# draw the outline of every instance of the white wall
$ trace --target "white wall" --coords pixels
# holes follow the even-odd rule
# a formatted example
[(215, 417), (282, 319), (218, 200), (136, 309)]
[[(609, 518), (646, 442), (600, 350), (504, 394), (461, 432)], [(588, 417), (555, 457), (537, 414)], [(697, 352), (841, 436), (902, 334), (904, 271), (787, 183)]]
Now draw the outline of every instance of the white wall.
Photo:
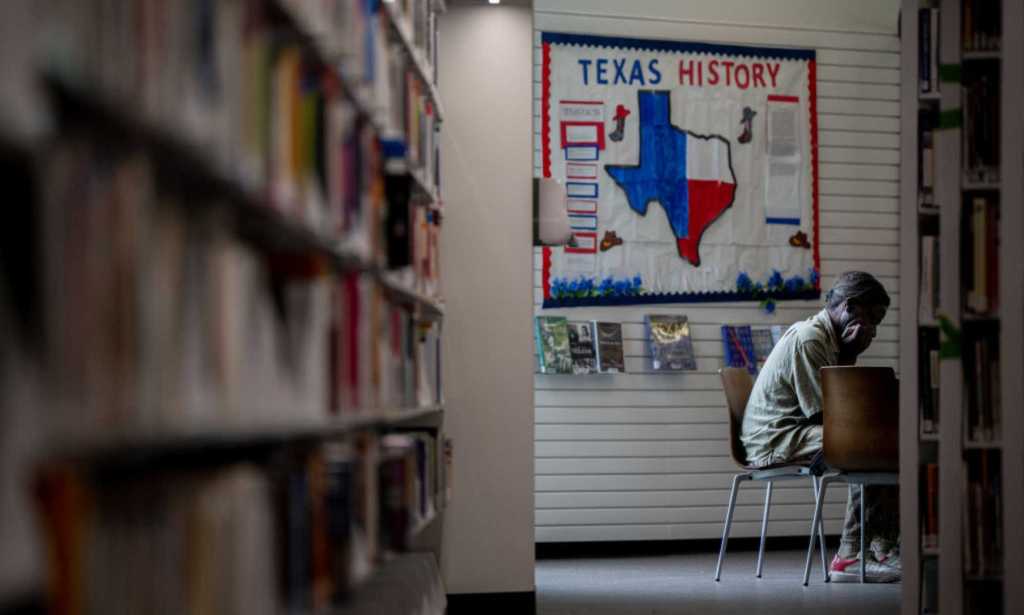
[[(721, 324), (789, 324), (820, 310), (820, 302), (781, 302), (775, 315), (767, 315), (753, 303), (697, 304), (543, 310), (539, 250), (534, 261), (534, 311), (582, 320), (594, 319), (623, 321), (628, 375), (586, 377), (535, 375), (536, 424), (536, 535), (539, 542), (708, 538), (719, 537), (734, 466), (729, 456), (726, 410), (717, 371), (722, 365)], [(900, 47), (896, 32), (896, 0), (849, 2), (841, 0), (688, 1), (656, 0), (536, 0), (534, 25), (538, 31), (576, 32), (644, 38), (812, 48), (817, 49), (822, 282), (826, 289), (841, 271), (858, 268), (876, 274), (890, 292), (894, 303), (875, 341), (860, 364), (898, 367), (899, 277), (898, 242)], [(691, 319), (699, 370), (682, 375), (650, 374), (644, 343), (644, 313), (684, 313)], [(812, 507), (809, 483), (780, 484), (773, 494), (772, 535), (801, 535), (807, 533)], [(759, 530), (761, 487), (742, 488), (732, 536), (756, 536)], [(831, 491), (825, 517), (830, 531), (837, 531), (844, 510), (845, 490)], [(534, 38), (534, 92), (539, 92), (539, 34)], [(539, 121), (535, 118), (535, 149), (539, 143)]]
[(454, 500), (445, 515), (442, 567), (449, 593), (517, 592), (533, 590), (534, 545), (533, 522), (533, 383), (531, 281), (531, 68), (532, 15), (529, 7), (480, 5), (472, 7), (451, 4), (439, 24), (439, 82), (446, 115), (442, 130), (441, 166), (445, 213), (442, 235), (442, 271), (446, 305), (444, 365), (447, 403), (446, 429), (454, 441)]
[(804, 29), (896, 35), (900, 0), (645, 0), (636, 0), (628, 3), (621, 0), (536, 0), (533, 5), (538, 13), (560, 13), (566, 15), (593, 15), (639, 22), (656, 20), (668, 23), (714, 24), (732, 27), (740, 26), (767, 27), (790, 30)]

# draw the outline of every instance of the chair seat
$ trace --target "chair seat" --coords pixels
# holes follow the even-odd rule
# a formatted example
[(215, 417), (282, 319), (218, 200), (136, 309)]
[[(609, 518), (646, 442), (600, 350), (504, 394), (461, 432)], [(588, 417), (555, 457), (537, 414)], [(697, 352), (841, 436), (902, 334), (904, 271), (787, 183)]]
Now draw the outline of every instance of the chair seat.
[(810, 459), (807, 460), (780, 462), (762, 466), (748, 465), (741, 466), (743, 469), (748, 471), (771, 470), (790, 467), (797, 468), (809, 468)]
[(740, 466), (745, 470), (749, 471), (764, 470), (768, 470), (788, 467), (791, 466), (808, 468), (813, 459), (813, 456), (807, 456), (762, 466), (758, 466), (747, 464)]

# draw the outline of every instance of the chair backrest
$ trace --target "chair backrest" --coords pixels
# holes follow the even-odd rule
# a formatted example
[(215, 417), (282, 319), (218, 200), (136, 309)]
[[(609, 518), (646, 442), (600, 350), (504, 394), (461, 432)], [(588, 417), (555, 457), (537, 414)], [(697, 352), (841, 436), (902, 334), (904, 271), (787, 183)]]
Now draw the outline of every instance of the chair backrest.
[(741, 429), (747, 403), (754, 384), (753, 378), (745, 368), (727, 367), (719, 370), (728, 406), (731, 453), (734, 461), (741, 466), (747, 466), (747, 457), (745, 448), (740, 439)]
[(899, 401), (898, 382), (892, 369), (877, 367), (825, 367), (820, 370), (823, 396), (823, 450), (826, 463), (835, 468), (847, 471), (899, 471)]

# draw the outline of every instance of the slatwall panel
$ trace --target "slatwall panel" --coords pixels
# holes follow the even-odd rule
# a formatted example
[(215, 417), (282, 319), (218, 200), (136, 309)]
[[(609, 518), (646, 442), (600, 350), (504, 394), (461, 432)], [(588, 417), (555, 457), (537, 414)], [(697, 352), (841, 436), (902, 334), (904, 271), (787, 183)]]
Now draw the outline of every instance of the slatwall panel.
[[(717, 370), (722, 366), (721, 324), (789, 325), (818, 311), (819, 302), (783, 302), (772, 316), (752, 304), (735, 303), (542, 310), (540, 249), (534, 253), (534, 313), (564, 316), (574, 320), (602, 319), (623, 322), (627, 374), (580, 376), (535, 375), (535, 509), (537, 542), (691, 539), (719, 537), (734, 467), (729, 456), (727, 414)], [(894, 303), (874, 342), (859, 364), (898, 368), (898, 326), (900, 311), (898, 243), (899, 109), (900, 56), (898, 38), (888, 35), (763, 28), (637, 19), (623, 20), (536, 10), (535, 29), (709, 42), (810, 47), (817, 49), (819, 108), (820, 235), (822, 282), (826, 289), (843, 270), (860, 269), (874, 273), (890, 292)], [(698, 370), (680, 375), (652, 374), (644, 342), (645, 313), (686, 313), (691, 321)], [(807, 535), (812, 508), (809, 482), (795, 481), (776, 485), (770, 528), (771, 535)], [(764, 488), (748, 483), (741, 487), (732, 536), (757, 536)], [(534, 111), (535, 175), (540, 176), (539, 102), (540, 38), (535, 32)], [(839, 532), (845, 506), (846, 490), (840, 487), (829, 493), (826, 515), (827, 531)]]

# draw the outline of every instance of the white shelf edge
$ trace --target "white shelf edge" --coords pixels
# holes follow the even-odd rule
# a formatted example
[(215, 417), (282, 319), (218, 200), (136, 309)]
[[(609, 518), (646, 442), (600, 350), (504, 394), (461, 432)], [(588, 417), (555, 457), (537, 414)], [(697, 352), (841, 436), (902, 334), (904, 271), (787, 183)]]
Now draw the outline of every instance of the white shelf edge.
[(348, 416), (328, 417), (318, 420), (296, 421), (264, 421), (252, 424), (227, 423), (223, 421), (211, 421), (190, 426), (164, 426), (158, 430), (125, 429), (113, 434), (77, 436), (73, 435), (58, 436), (50, 448), (50, 456), (58, 458), (86, 458), (127, 453), (144, 455), (148, 452), (195, 448), (199, 450), (207, 446), (244, 446), (257, 444), (264, 441), (282, 441), (329, 438), (364, 429), (393, 427), (444, 413), (443, 404), (422, 407), (351, 410)]
[(998, 49), (994, 50), (962, 51), (961, 56), (962, 61), (977, 60), (1002, 59), (1002, 51)]
[(964, 450), (1001, 450), (1003, 445), (1001, 441), (964, 441), (962, 446)]
[(961, 191), (997, 191), (1001, 190), (1001, 182), (961, 182)]

